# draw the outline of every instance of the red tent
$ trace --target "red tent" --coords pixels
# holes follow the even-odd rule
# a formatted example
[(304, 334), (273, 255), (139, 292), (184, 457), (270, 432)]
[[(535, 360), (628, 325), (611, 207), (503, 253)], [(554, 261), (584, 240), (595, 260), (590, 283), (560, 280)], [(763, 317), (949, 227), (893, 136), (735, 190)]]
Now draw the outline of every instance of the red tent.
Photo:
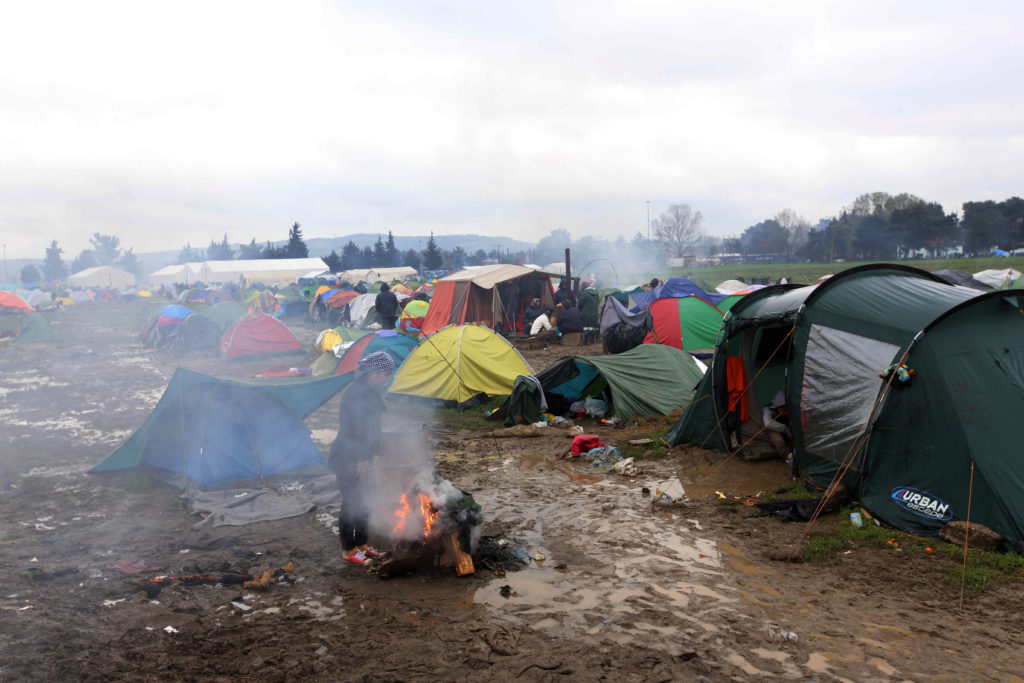
[(0, 291), (0, 312), (22, 312), (29, 313), (33, 312), (32, 307), (14, 293), (4, 291)]
[(220, 342), (220, 353), (226, 358), (283, 353), (301, 351), (301, 343), (285, 325), (271, 316), (263, 313), (254, 313), (243, 317), (226, 331)]

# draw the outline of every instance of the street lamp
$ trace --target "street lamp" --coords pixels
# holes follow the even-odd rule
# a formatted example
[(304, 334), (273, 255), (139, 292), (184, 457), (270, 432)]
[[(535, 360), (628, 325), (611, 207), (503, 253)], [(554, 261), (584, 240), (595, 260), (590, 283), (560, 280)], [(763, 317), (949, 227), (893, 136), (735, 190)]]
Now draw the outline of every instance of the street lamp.
[(650, 242), (650, 200), (646, 200), (647, 222), (647, 238)]

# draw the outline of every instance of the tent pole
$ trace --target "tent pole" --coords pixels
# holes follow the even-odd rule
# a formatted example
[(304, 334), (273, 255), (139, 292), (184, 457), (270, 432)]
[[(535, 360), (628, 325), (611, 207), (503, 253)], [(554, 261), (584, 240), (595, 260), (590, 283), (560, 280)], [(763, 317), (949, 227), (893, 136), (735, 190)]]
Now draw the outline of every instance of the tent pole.
[(962, 611), (963, 606), (966, 576), (966, 569), (970, 524), (970, 516), (973, 488), (974, 462), (972, 459), (971, 466), (971, 470), (969, 482), (969, 492), (964, 545), (961, 588), (959, 607)]

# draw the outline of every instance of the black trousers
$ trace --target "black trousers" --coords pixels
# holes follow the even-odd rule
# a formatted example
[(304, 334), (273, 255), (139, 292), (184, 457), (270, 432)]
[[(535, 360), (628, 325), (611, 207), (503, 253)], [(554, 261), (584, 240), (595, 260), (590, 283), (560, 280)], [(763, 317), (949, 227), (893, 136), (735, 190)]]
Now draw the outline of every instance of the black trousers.
[(339, 533), (343, 550), (348, 551), (368, 543), (368, 533), (369, 509), (364, 494), (364, 488), (353, 472), (350, 477), (338, 475), (338, 482), (342, 495), (342, 501), (339, 516)]

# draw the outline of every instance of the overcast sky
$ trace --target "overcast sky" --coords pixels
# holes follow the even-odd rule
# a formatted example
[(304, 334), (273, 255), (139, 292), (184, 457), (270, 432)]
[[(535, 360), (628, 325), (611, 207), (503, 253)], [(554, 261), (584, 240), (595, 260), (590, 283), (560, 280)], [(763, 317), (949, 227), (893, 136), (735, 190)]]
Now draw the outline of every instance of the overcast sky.
[(284, 239), (295, 220), (308, 238), (377, 231), (413, 235), (471, 232), (535, 241), (556, 228), (610, 238), (646, 230), (648, 200), (652, 220), (674, 202), (700, 209), (709, 232), (733, 235), (789, 206), (813, 223), (868, 191), (909, 192), (957, 211), (963, 201), (1019, 196), (1024, 165), (1024, 2), (771, 2), (601, 1), (433, 2), (175, 1), (5, 2), (0, 10), (0, 229), (8, 257), (40, 258), (52, 238), (73, 258), (96, 232), (114, 235), (138, 253), (208, 244), (226, 233), (231, 243)]

